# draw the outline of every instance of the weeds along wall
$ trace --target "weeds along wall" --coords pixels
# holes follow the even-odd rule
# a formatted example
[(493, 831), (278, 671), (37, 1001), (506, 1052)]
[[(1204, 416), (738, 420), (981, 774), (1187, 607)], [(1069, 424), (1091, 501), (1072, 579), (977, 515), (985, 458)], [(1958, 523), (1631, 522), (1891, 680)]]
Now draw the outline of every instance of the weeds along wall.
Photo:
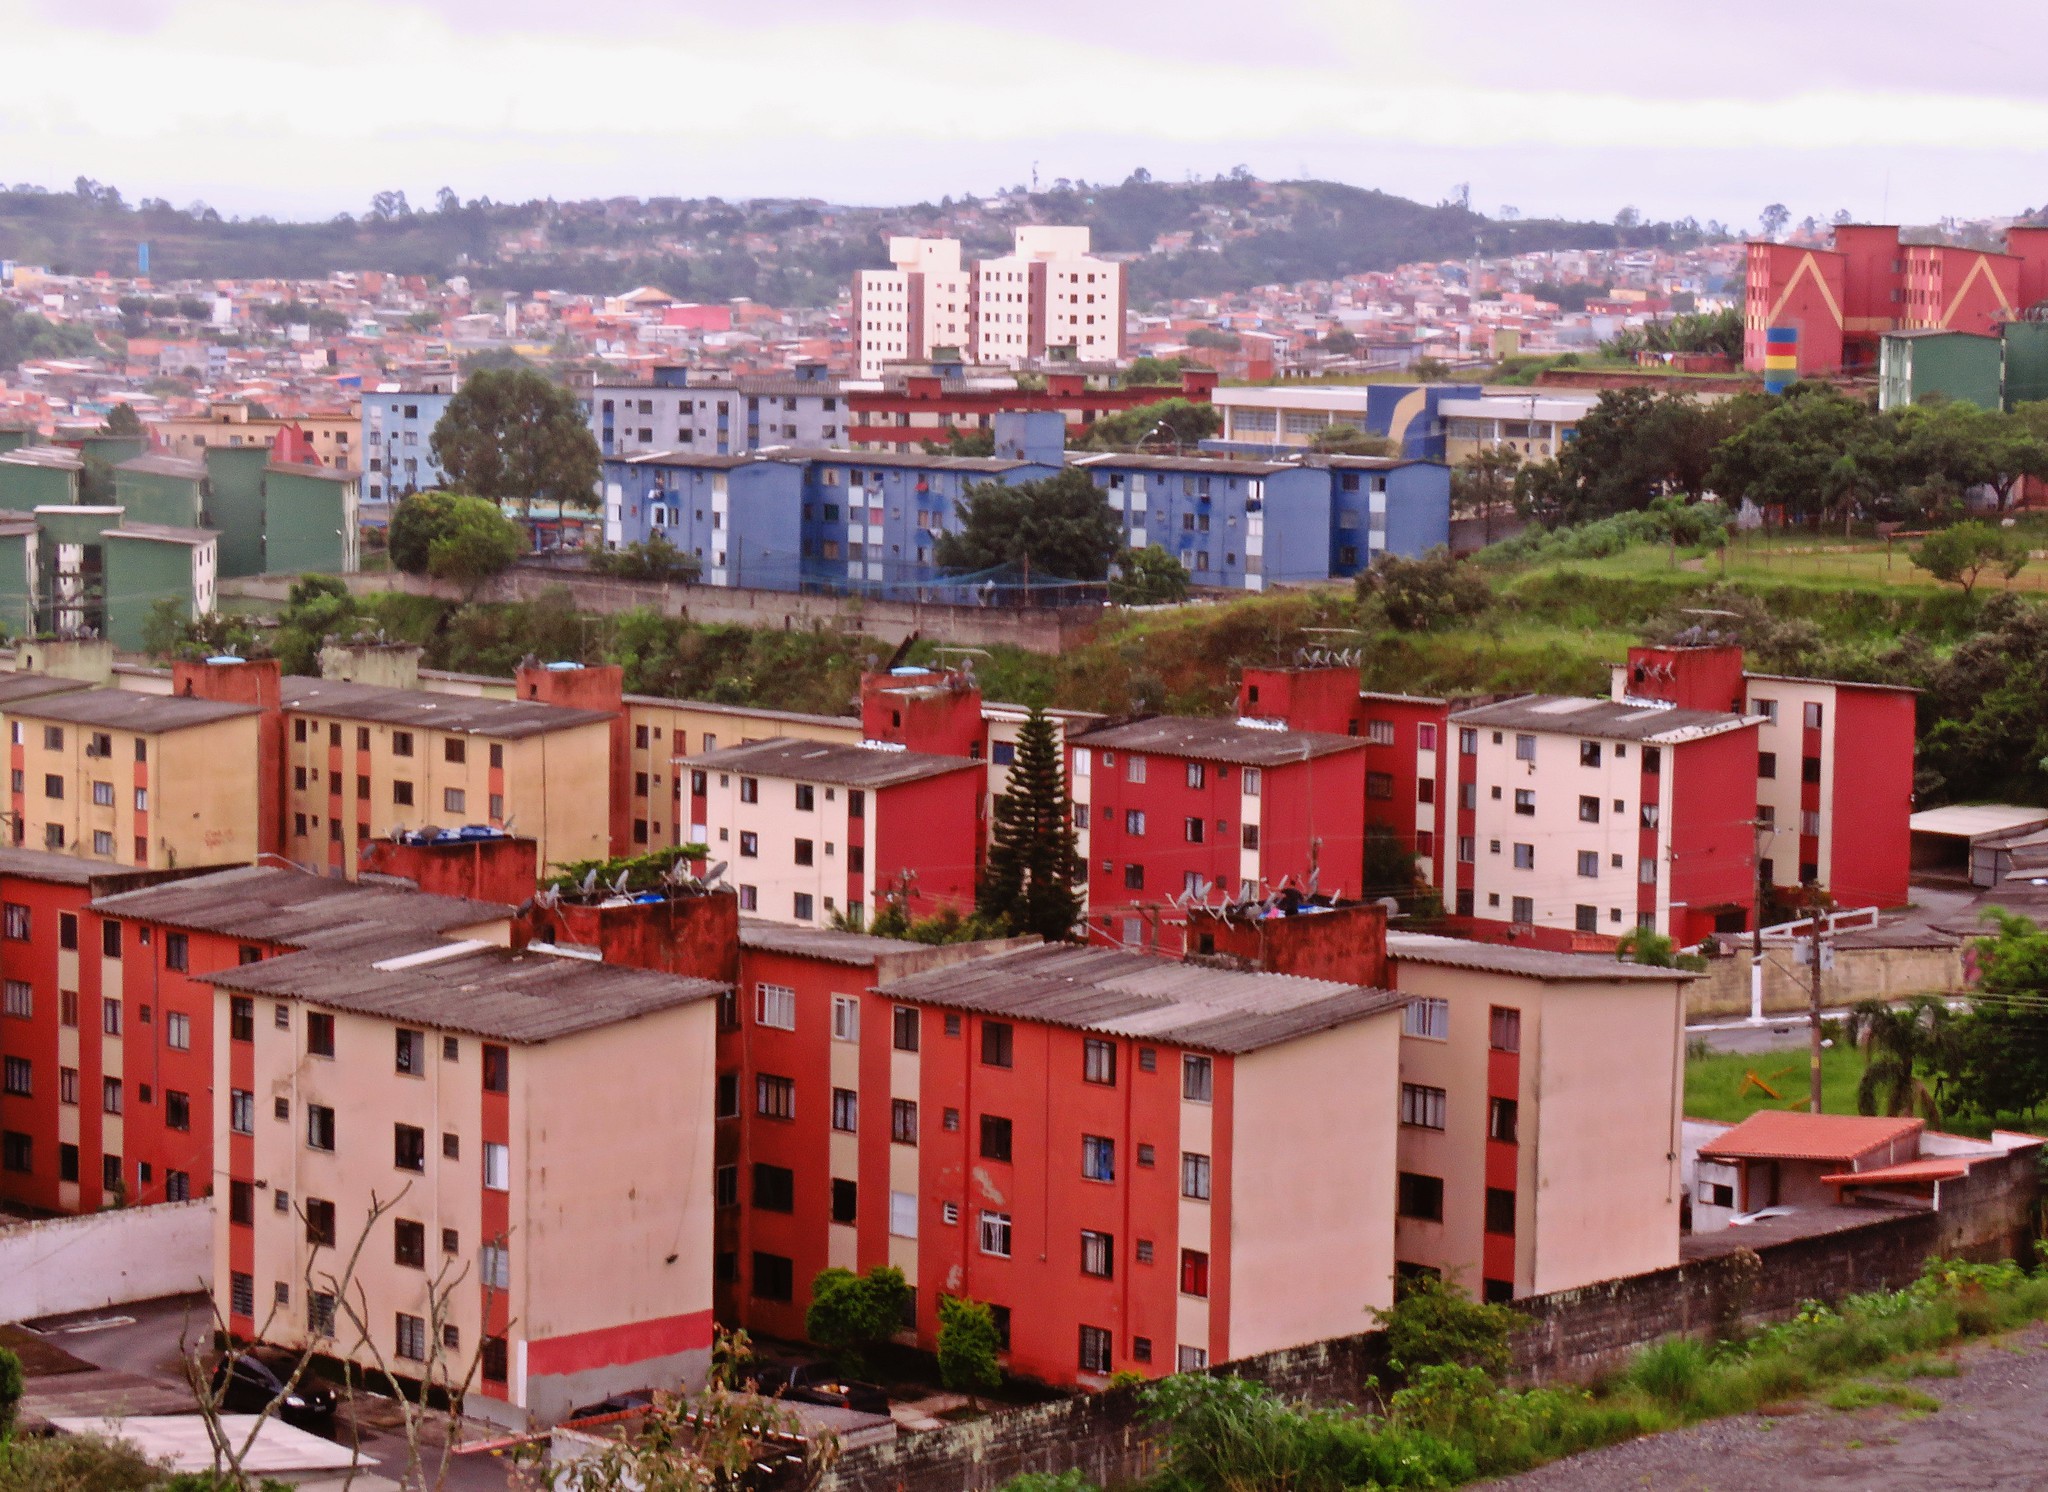
[[(2035, 1234), (2041, 1187), (2033, 1149), (1975, 1166), (1966, 1181), (1944, 1185), (1941, 1214), (1840, 1208), (1840, 1226), (1822, 1233), (1743, 1248), (1745, 1238), (1712, 1239), (1713, 1252), (1668, 1269), (1514, 1302), (1534, 1323), (1513, 1341), (1517, 1371), (1531, 1382), (1584, 1381), (1645, 1345), (1672, 1334), (1709, 1335), (1791, 1317), (1805, 1301), (1906, 1286), (1931, 1256), (1986, 1260), (2024, 1257)], [(1159, 1451), (1140, 1417), (1137, 1387), (1118, 1387), (849, 1451), (826, 1476), (819, 1492), (982, 1492), (1022, 1473), (1077, 1469), (1105, 1488), (1137, 1482), (1155, 1467)], [(1358, 1403), (1366, 1399), (1368, 1380), (1387, 1371), (1382, 1334), (1368, 1331), (1222, 1365), (1215, 1370), (1259, 1382), (1285, 1397), (1325, 1404)]]

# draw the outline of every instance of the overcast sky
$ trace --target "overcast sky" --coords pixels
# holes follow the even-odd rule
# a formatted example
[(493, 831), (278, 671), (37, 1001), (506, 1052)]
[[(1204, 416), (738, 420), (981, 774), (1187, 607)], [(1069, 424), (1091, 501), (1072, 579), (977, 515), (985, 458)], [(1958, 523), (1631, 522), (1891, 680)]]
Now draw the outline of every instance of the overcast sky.
[(2042, 12), (2028, 0), (1724, 0), (1682, 5), (1663, 0), (1226, 0), (1034, 0), (997, 6), (985, 0), (592, 0), (0, 0), (0, 178), (64, 187), (81, 174), (182, 205), (200, 197), (226, 212), (302, 217), (361, 210), (375, 190), (400, 187), (418, 204), (447, 184), (464, 197), (798, 195), (874, 204), (983, 192), (1039, 177), (1118, 180), (1140, 164), (1164, 179), (1246, 165), (1262, 177), (1323, 176), (1434, 202), (1465, 182), (1478, 209), (1610, 218), (1619, 207), (1748, 225), (1771, 200), (1805, 213), (1912, 222), (2012, 213), (2048, 200), (2048, 86), (2036, 55)]

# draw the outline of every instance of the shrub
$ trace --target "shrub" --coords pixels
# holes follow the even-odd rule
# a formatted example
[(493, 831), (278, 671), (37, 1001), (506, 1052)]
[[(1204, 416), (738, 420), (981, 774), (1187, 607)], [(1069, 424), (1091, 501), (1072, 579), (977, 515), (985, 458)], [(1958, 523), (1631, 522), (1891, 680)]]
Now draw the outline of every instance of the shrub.
[(900, 1329), (912, 1298), (902, 1271), (894, 1266), (874, 1266), (863, 1277), (838, 1267), (825, 1269), (815, 1277), (803, 1327), (808, 1340), (832, 1353), (836, 1365), (843, 1371), (854, 1375), (865, 1369), (864, 1350), (886, 1340)]
[(999, 1340), (992, 1312), (985, 1303), (943, 1295), (938, 1306), (939, 1326), (935, 1352), (943, 1386), (972, 1396), (998, 1388), (1002, 1375), (998, 1360)]
[(0, 1347), (0, 1440), (11, 1433), (20, 1400), (24, 1391), (25, 1377), (19, 1356), (8, 1348)]
[(1672, 1336), (1641, 1352), (1630, 1366), (1628, 1381), (1656, 1401), (1682, 1413), (1698, 1407), (1710, 1369), (1708, 1355), (1700, 1343), (1688, 1338)]
[(1439, 547), (1416, 559), (1384, 553), (1356, 580), (1360, 599), (1377, 601), (1389, 624), (1403, 632), (1426, 631), (1484, 613), (1492, 603), (1492, 591), (1485, 577), (1472, 562), (1454, 557), (1447, 549)]
[(1477, 1302), (1453, 1282), (1426, 1275), (1402, 1282), (1392, 1308), (1370, 1312), (1385, 1335), (1389, 1358), (1396, 1371), (1411, 1379), (1419, 1370), (1439, 1364), (1475, 1368), (1497, 1377), (1504, 1375), (1512, 1364), (1508, 1341), (1513, 1331), (1527, 1324), (1527, 1318), (1505, 1306)]

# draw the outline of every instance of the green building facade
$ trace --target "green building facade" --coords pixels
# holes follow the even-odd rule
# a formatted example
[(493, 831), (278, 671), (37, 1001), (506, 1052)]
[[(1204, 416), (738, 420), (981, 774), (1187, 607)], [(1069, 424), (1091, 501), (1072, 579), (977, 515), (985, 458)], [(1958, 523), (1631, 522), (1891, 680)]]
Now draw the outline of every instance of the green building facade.
[(129, 522), (105, 531), (101, 536), (104, 572), (103, 634), (123, 651), (141, 651), (152, 610), (163, 600), (179, 601), (185, 619), (212, 612), (218, 563), (218, 535), (207, 529)]
[(40, 530), (33, 513), (0, 512), (0, 631), (10, 638), (33, 636), (38, 629), (38, 599), (40, 588)]
[(330, 574), (351, 573), (359, 568), (359, 476), (313, 465), (272, 464), (264, 470), (264, 570), (269, 573), (316, 572)]
[(1901, 408), (1935, 395), (1956, 402), (1968, 402), (1990, 411), (2000, 408), (2003, 353), (1999, 337), (1957, 331), (1918, 330), (1885, 333), (1880, 339), (1879, 398), (1880, 409)]
[(247, 447), (208, 447), (204, 456), (207, 479), (203, 524), (220, 533), (220, 575), (231, 578), (265, 573), (265, 476), (270, 454), (267, 446)]
[(204, 488), (208, 471), (202, 462), (169, 456), (145, 455), (123, 462), (114, 468), (114, 496), (131, 521), (187, 528), (199, 528), (204, 518)]
[(75, 505), (79, 499), (79, 482), (84, 463), (76, 452), (62, 446), (23, 446), (0, 455), (0, 510), (27, 512), (46, 506)]

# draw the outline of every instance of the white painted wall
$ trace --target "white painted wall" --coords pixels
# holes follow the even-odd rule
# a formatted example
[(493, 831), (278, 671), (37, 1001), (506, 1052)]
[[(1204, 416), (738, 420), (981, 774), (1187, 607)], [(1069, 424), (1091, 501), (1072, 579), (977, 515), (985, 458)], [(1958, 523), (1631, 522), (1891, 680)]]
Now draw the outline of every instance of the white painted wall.
[(12, 1322), (139, 1301), (208, 1288), (212, 1276), (214, 1202), (204, 1199), (115, 1209), (0, 1228), (0, 1322)]

